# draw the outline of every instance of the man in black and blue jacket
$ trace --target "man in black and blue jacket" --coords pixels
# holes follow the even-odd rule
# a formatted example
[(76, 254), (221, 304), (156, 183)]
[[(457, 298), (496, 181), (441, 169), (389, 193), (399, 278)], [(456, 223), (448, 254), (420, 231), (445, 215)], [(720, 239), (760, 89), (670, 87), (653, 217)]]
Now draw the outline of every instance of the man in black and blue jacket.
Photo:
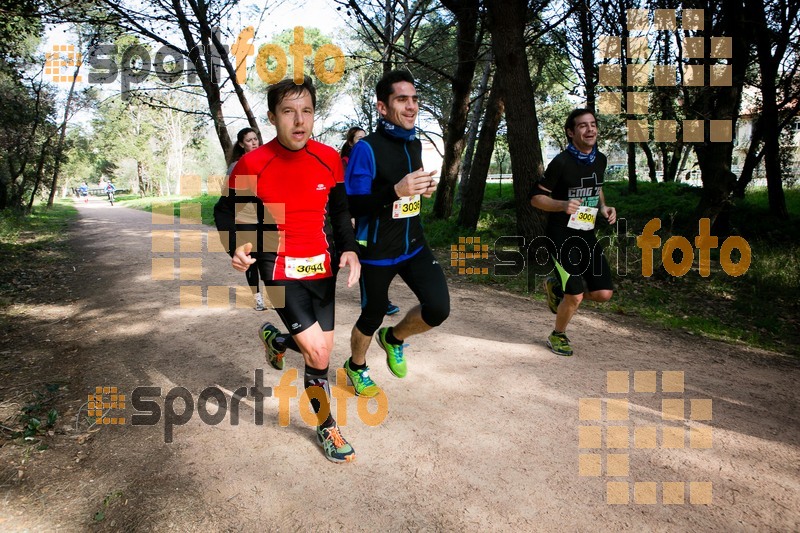
[[(424, 172), (421, 157), (422, 149), (415, 128), (419, 107), (413, 76), (405, 71), (392, 71), (385, 74), (376, 86), (377, 109), (381, 116), (376, 131), (354, 145), (345, 174), (345, 184), (351, 213), (357, 222), (355, 227), (362, 270), (360, 279), (362, 312), (351, 333), (351, 357), (345, 362), (344, 367), (358, 395), (371, 396), (378, 394), (379, 389), (370, 377), (365, 357), (373, 334), (377, 331), (376, 341), (386, 353), (389, 370), (400, 379), (408, 372), (403, 348), (405, 339), (440, 325), (449, 315), (450, 307), (448, 290), (444, 273), (426, 243), (420, 218), (421, 196), (430, 197), (436, 189), (435, 172)], [(380, 328), (387, 307), (389, 286), (396, 274), (400, 276), (421, 302), (411, 309), (396, 326)]]

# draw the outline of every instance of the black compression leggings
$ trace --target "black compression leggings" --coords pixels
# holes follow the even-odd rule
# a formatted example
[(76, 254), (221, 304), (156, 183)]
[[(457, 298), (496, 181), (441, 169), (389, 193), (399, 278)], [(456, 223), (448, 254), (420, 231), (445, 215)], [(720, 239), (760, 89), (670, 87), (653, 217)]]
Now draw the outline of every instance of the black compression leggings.
[(417, 297), (421, 305), (422, 319), (431, 327), (439, 326), (449, 316), (450, 310), (449, 292), (443, 271), (426, 245), (418, 254), (400, 264), (387, 266), (376, 266), (362, 263), (360, 284), (362, 299), (362, 313), (355, 325), (362, 334), (370, 336), (379, 328), (385, 316), (388, 303), (388, 288), (395, 276), (399, 275)]

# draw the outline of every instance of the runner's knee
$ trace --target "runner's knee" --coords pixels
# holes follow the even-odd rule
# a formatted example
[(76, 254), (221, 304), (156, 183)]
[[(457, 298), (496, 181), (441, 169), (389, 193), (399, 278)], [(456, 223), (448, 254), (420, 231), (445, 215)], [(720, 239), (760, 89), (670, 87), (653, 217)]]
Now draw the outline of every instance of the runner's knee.
[(314, 368), (318, 368), (322, 369), (329, 366), (330, 352), (326, 344), (322, 338), (319, 343), (315, 343), (308, 349), (308, 359), (307, 363)]
[(433, 303), (427, 303), (422, 306), (421, 313), (422, 318), (425, 323), (432, 327), (436, 327), (443, 323), (448, 317), (450, 313), (450, 305), (449, 300), (445, 300), (445, 301)]
[(613, 294), (613, 290), (598, 290), (591, 293), (592, 300), (598, 302), (606, 302), (610, 300)]
[(379, 316), (371, 316), (363, 314), (360, 316), (355, 325), (358, 330), (364, 335), (370, 337), (374, 334), (381, 325), (383, 320), (384, 315), (383, 313)]

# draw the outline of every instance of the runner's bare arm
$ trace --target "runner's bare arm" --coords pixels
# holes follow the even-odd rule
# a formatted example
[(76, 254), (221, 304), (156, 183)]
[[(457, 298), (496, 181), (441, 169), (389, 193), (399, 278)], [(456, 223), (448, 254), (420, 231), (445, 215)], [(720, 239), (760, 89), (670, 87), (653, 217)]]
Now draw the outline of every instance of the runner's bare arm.
[(561, 200), (557, 200), (550, 197), (551, 191), (540, 185), (535, 185), (540, 190), (535, 190), (534, 194), (531, 198), (531, 205), (546, 212), (565, 212), (570, 215), (576, 212), (582, 201), (581, 199)]
[(348, 281), (347, 286), (350, 287), (357, 283), (360, 277), (360, 263), (356, 253), (351, 251), (346, 251), (341, 256), (339, 265), (340, 269), (346, 266), (349, 268)]
[(236, 248), (232, 256), (232, 265), (234, 269), (242, 272), (246, 272), (250, 266), (257, 261), (249, 255), (253, 247), (252, 243), (248, 242)]
[(609, 224), (614, 224), (616, 221), (616, 209), (611, 206), (607, 206), (602, 188), (601, 188), (599, 193), (600, 201), (600, 213), (608, 219)]

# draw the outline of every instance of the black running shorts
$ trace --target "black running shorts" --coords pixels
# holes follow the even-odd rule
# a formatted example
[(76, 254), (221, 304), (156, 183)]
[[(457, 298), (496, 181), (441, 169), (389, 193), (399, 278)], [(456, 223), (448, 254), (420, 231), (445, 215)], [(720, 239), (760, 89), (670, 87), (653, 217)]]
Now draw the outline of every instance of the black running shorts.
[(569, 228), (557, 228), (549, 227), (547, 233), (551, 241), (550, 253), (555, 263), (556, 271), (556, 278), (560, 280), (564, 293), (574, 295), (582, 294), (586, 291), (592, 292), (600, 290), (613, 290), (611, 272), (602, 247), (597, 240), (593, 231), (573, 230)]
[(291, 335), (295, 335), (305, 330), (317, 322), (323, 331), (333, 331), (335, 318), (334, 309), (334, 301), (336, 277), (329, 277), (321, 279), (304, 281), (300, 280), (264, 280), (268, 296), (271, 291), (271, 287), (283, 287), (285, 292), (285, 305), (275, 309)]

